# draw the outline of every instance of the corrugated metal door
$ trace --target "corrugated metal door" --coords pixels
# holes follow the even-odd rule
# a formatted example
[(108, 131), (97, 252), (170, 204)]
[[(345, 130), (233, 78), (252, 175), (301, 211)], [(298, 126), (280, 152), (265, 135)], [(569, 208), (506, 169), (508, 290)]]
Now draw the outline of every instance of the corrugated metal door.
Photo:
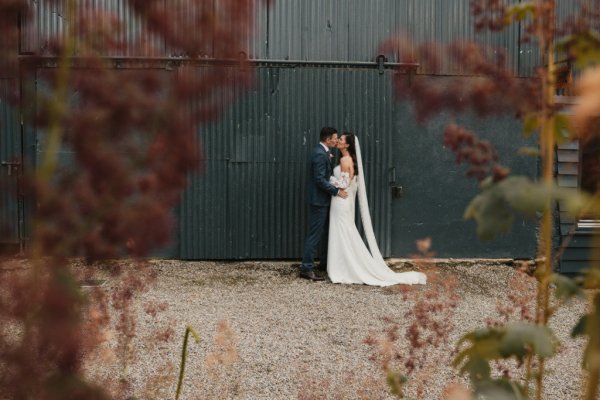
[(19, 220), (18, 185), (21, 163), (21, 140), (19, 116), (17, 108), (7, 100), (18, 84), (17, 79), (0, 79), (0, 243), (19, 243)]
[(307, 220), (306, 183), (308, 171), (308, 155), (317, 142), (321, 127), (330, 126), (355, 132), (361, 139), (367, 172), (367, 183), (376, 232), (383, 252), (388, 253), (390, 234), (390, 200), (388, 186), (389, 155), (392, 120), (390, 72), (380, 74), (377, 70), (324, 67), (261, 67), (257, 69), (258, 82), (255, 88), (241, 97), (216, 123), (199, 130), (207, 162), (203, 173), (192, 177), (182, 202), (180, 221), (180, 256), (185, 259), (300, 258), (303, 246)]

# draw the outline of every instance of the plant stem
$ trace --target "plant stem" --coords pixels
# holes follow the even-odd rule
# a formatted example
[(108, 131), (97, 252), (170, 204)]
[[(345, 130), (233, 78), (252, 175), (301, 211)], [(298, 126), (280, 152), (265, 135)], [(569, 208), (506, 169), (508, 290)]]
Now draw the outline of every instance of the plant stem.
[(588, 361), (586, 367), (588, 371), (585, 392), (585, 400), (593, 400), (597, 399), (598, 388), (600, 384), (600, 335), (597, 328), (600, 327), (600, 293), (596, 293), (595, 295), (590, 295), (592, 306), (591, 315), (590, 313), (591, 319), (588, 323), (587, 332), (589, 343), (586, 350), (588, 352), (587, 357)]
[[(68, 88), (69, 58), (74, 51), (75, 39), (75, 32), (74, 25), (76, 0), (68, 0), (65, 4), (65, 13), (68, 27), (64, 40), (65, 48), (59, 59), (58, 66), (58, 78), (49, 112), (50, 122), (50, 128), (47, 134), (48, 138), (44, 143), (44, 148), (42, 152), (42, 162), (35, 171), (35, 182), (38, 186), (37, 203), (43, 202), (46, 189), (41, 187), (48, 184), (56, 168), (57, 160), (57, 152), (62, 139), (62, 116), (66, 107)], [(32, 261), (31, 287), (39, 289), (42, 281), (42, 271), (45, 264), (43, 260), (43, 245), (39, 236), (40, 228), (44, 224), (35, 217), (33, 223)], [(24, 337), (28, 337), (32, 326), (31, 318), (25, 318), (25, 333)], [(31, 310), (32, 315), (39, 311)]]
[(188, 339), (190, 332), (194, 337), (196, 343), (199, 343), (200, 339), (199, 337), (192, 327), (188, 325), (185, 332), (182, 351), (180, 369), (176, 393), (176, 400), (178, 400), (181, 392), (181, 388), (183, 381), (186, 361), (187, 357), (187, 353)]
[(526, 368), (525, 377), (525, 392), (526, 398), (530, 398), (530, 388), (531, 372), (531, 368), (533, 356), (532, 352), (529, 352), (526, 359), (526, 365), (525, 370)]
[[(599, 331), (600, 325), (600, 292), (590, 289), (589, 300), (590, 308), (589, 319), (587, 323), (586, 332), (589, 342), (586, 351), (587, 362), (585, 368), (588, 373), (585, 386), (585, 400), (593, 400), (597, 399), (597, 395), (600, 384), (600, 335)], [(600, 254), (600, 244), (600, 234), (595, 234), (593, 241), (593, 248), (591, 256), (591, 260), (599, 260)], [(600, 261), (591, 261), (591, 269), (600, 269)]]
[[(77, 1), (73, 0), (66, 0), (65, 5), (65, 12), (67, 24), (67, 30), (64, 37), (64, 48), (59, 57), (56, 77), (56, 84), (54, 88), (52, 99), (49, 103), (49, 126), (44, 142), (44, 148), (41, 154), (41, 161), (35, 172), (38, 189), (38, 203), (42, 203), (47, 190), (44, 186), (51, 184), (51, 179), (56, 170), (58, 162), (58, 152), (61, 145), (64, 128), (63, 123), (64, 115), (68, 107), (68, 96), (70, 65), (69, 59), (73, 56), (75, 49), (75, 24)], [(43, 256), (43, 247), (37, 234), (39, 233), (40, 222), (36, 219), (34, 223), (34, 238), (32, 251), (34, 267), (38, 267)]]
[(57, 153), (60, 147), (64, 128), (62, 119), (67, 108), (68, 100), (69, 74), (70, 70), (69, 59), (73, 56), (75, 47), (75, 18), (76, 0), (67, 0), (66, 5), (66, 11), (68, 27), (64, 42), (64, 48), (59, 58), (56, 85), (54, 93), (54, 98), (50, 106), (50, 124), (47, 135), (47, 139), (40, 168), (38, 170), (38, 177), (45, 181), (49, 179), (55, 171), (58, 158)]
[(597, 399), (596, 394), (598, 390), (598, 386), (600, 382), (600, 371), (597, 367), (589, 375), (587, 379), (586, 400), (593, 400)]
[[(553, 29), (547, 29), (554, 26), (554, 11), (555, 5), (554, 0), (537, 0), (537, 38), (543, 58), (547, 64), (547, 68), (542, 78), (542, 108), (540, 118), (540, 146), (542, 159), (543, 183), (549, 187), (554, 184), (554, 154), (555, 140), (553, 118), (553, 110), (555, 90), (555, 71), (553, 41)], [(542, 260), (541, 269), (537, 274), (538, 278), (538, 286), (536, 316), (536, 322), (540, 325), (547, 325), (549, 313), (549, 282), (552, 272), (552, 203), (550, 199), (546, 202), (542, 219), (539, 247), (540, 256)], [(544, 360), (540, 359), (536, 379), (536, 399), (541, 400), (543, 395)]]

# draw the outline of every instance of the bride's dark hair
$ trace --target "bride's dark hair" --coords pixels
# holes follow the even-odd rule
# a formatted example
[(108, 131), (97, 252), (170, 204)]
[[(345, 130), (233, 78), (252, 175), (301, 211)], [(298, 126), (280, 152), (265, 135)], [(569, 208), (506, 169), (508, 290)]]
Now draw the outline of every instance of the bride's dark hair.
[(358, 175), (358, 168), (356, 152), (355, 136), (353, 133), (349, 132), (343, 132), (341, 136), (345, 137), (346, 142), (349, 146), (348, 147), (348, 151), (353, 161), (354, 173), (355, 176)]

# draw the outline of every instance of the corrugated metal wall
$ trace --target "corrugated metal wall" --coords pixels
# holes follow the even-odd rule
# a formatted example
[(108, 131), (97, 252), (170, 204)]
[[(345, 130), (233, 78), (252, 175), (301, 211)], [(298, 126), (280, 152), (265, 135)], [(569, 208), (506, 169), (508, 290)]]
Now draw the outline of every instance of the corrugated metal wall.
[(17, 186), (18, 182), (19, 166), (11, 163), (21, 163), (21, 142), (20, 125), (18, 108), (6, 100), (13, 96), (18, 85), (18, 79), (0, 79), (0, 243), (19, 243), (19, 223), (18, 190)]
[[(446, 125), (451, 121), (477, 134), (480, 139), (490, 141), (498, 152), (501, 164), (509, 168), (513, 174), (536, 178), (538, 172), (536, 158), (519, 156), (518, 148), (538, 145), (536, 137), (525, 138), (522, 134), (522, 122), (510, 115), (493, 117), (482, 119), (467, 113), (456, 116), (445, 113), (440, 113), (423, 124), (417, 122), (412, 107), (406, 102), (394, 104), (396, 124), (392, 140), (393, 154), (393, 164), (396, 170), (396, 184), (402, 187), (402, 197), (392, 199), (392, 252), (394, 256), (405, 257), (416, 252), (415, 240), (431, 237), (433, 249), (438, 257), (467, 258), (471, 257), (494, 258), (529, 258), (535, 256), (537, 220), (517, 216), (508, 235), (500, 235), (492, 241), (482, 241), (477, 238), (475, 221), (465, 221), (463, 215), (468, 203), (481, 192), (477, 181), (465, 176), (466, 166), (455, 164), (456, 155), (443, 144), (443, 132)], [(456, 77), (420, 76), (413, 79), (437, 81), (440, 87)], [(474, 77), (458, 78), (468, 85)]]
[[(449, 120), (449, 115), (440, 116), (427, 125), (419, 125), (409, 105), (396, 103), (392, 97), (391, 70), (380, 74), (376, 69), (298, 67), (262, 67), (258, 69), (258, 85), (246, 94), (215, 123), (199, 130), (207, 159), (206, 170), (192, 178), (180, 206), (180, 257), (185, 259), (222, 258), (300, 258), (307, 224), (306, 184), (309, 152), (316, 145), (320, 128), (325, 125), (351, 130), (359, 136), (363, 150), (370, 206), (377, 238), (383, 255), (405, 257), (415, 252), (415, 240), (428, 236), (435, 237), (434, 247), (439, 257), (532, 257), (535, 252), (535, 221), (519, 220), (511, 234), (492, 242), (482, 243), (476, 239), (474, 227), (465, 223), (462, 217), (465, 208), (478, 191), (477, 183), (464, 177), (464, 168), (455, 165), (453, 154), (443, 147), (442, 129)], [(519, 121), (510, 117), (487, 120), (466, 116), (458, 119), (497, 145), (502, 162), (514, 171), (534, 178), (537, 170), (536, 159), (519, 157), (518, 149), (535, 141), (521, 137)], [(402, 197), (393, 199), (389, 183), (394, 181), (405, 189)], [(443, 85), (449, 77), (435, 77)]]
[[(389, 188), (390, 168), (396, 162), (392, 138), (400, 133), (397, 109), (392, 99), (390, 69), (381, 74), (375, 69), (356, 69), (351, 63), (373, 61), (383, 40), (396, 32), (409, 32), (416, 42), (473, 39), (482, 43), (506, 49), (512, 66), (522, 75), (530, 75), (538, 62), (535, 49), (519, 43), (521, 27), (517, 25), (499, 33), (475, 34), (469, 10), (469, 0), (310, 0), (276, 0), (270, 9), (257, 8), (255, 35), (245, 50), (251, 59), (264, 61), (257, 70), (258, 82), (254, 90), (244, 94), (231, 108), (225, 108), (221, 120), (200, 129), (200, 138), (206, 154), (206, 167), (202, 174), (190, 177), (190, 185), (183, 197), (179, 211), (179, 248), (170, 255), (187, 259), (260, 258), (296, 258), (300, 256), (306, 228), (306, 201), (307, 157), (310, 150), (317, 142), (320, 128), (325, 125), (355, 131), (362, 140), (370, 203), (377, 237), (384, 256), (395, 255), (391, 230), (393, 205)], [(140, 38), (147, 45), (140, 47), (131, 46), (109, 56), (178, 57), (182, 56), (151, 35), (121, 0), (90, 0), (93, 9), (103, 9), (127, 20), (122, 39)], [(46, 0), (33, 0), (36, 17), (31, 25), (22, 30), (21, 53), (38, 52), (45, 48), (50, 37), (61, 32), (66, 25), (60, 6), (50, 6)], [(446, 58), (438, 70), (423, 64), (418, 72), (424, 74), (461, 75), (465, 72)], [(348, 64), (307, 67), (293, 61), (334, 61)], [(561, 13), (565, 13), (577, 3), (561, 0)], [(288, 60), (289, 64), (283, 68), (274, 66), (273, 60)], [(206, 0), (205, 7), (215, 7), (219, 0)], [(203, 56), (214, 56), (212, 48), (208, 45)], [(444, 197), (444, 193), (430, 192), (431, 197)], [(410, 149), (419, 143), (404, 143)], [(485, 256), (492, 253), (479, 253), (472, 256)]]
[[(107, 56), (180, 57), (178, 50), (169, 48), (165, 45), (164, 41), (154, 35), (131, 9), (126, 1), (120, 0), (84, 0), (79, 2), (81, 14), (92, 18), (95, 13), (105, 13), (116, 17), (123, 22), (122, 29), (117, 36), (126, 46), (120, 50), (115, 50)], [(31, 0), (35, 18), (27, 24), (22, 24), (27, 27), (21, 31), (21, 53), (38, 53), (44, 50), (48, 45), (48, 41), (53, 37), (64, 33), (66, 28), (66, 16), (61, 2), (51, 3), (45, 0)], [(263, 7), (256, 10), (256, 25), (253, 39), (242, 49), (252, 58), (264, 58), (266, 54), (267, 10)], [(195, 2), (183, 0), (177, 2), (181, 8), (183, 17), (191, 17), (202, 11)], [(211, 10), (218, 6), (218, 0), (208, 0), (202, 3), (203, 7)], [(211, 45), (207, 45), (199, 57), (213, 57), (214, 53)], [(167, 7), (170, 0), (162, 0), (162, 6)], [(190, 35), (196, 34), (189, 31)], [(207, 43), (211, 42), (209, 37)]]
[[(251, 59), (305, 61), (329, 61), (362, 62), (373, 61), (378, 54), (382, 41), (394, 34), (409, 33), (414, 39), (415, 45), (425, 41), (447, 42), (466, 39), (505, 49), (513, 69), (523, 76), (531, 76), (539, 61), (536, 49), (533, 45), (519, 43), (522, 27), (515, 25), (499, 33), (488, 32), (476, 33), (473, 28), (473, 19), (469, 11), (469, 0), (314, 0), (308, 1), (286, 0), (276, 0), (268, 10), (264, 6), (257, 9), (254, 36), (244, 50)], [(132, 44), (135, 37), (147, 45), (140, 47), (130, 46), (110, 56), (181, 56), (173, 49), (169, 49), (152, 35), (131, 12), (123, 0), (86, 0), (91, 6), (87, 12), (101, 10), (113, 14), (126, 21), (121, 37)], [(38, 52), (46, 46), (49, 38), (63, 31), (65, 26), (63, 11), (60, 5), (52, 5), (46, 0), (31, 0), (34, 6), (36, 18), (30, 27), (22, 31), (22, 52)], [(465, 74), (461, 67), (446, 58), (437, 71), (426, 65), (422, 65), (418, 73), (439, 74)], [(571, 0), (557, 0), (557, 9), (560, 16), (572, 14), (579, 6), (579, 2)], [(218, 0), (208, 0), (203, 4), (207, 7), (218, 7)], [(206, 48), (204, 56), (214, 56), (212, 48)], [(189, 15), (196, 11), (190, 5)]]
[(367, 184), (376, 233), (383, 251), (390, 253), (390, 200), (388, 186), (388, 172), (391, 154), (389, 146), (393, 123), (393, 113), (385, 113), (384, 103), (391, 107), (391, 87), (390, 72), (380, 75), (377, 71), (323, 68), (276, 68), (260, 67), (257, 72), (259, 82), (255, 89), (245, 95), (214, 124), (200, 129), (200, 136), (207, 160), (206, 167), (202, 174), (190, 177), (190, 185), (182, 200), (180, 223), (180, 257), (188, 258), (296, 258), (301, 253), (307, 220), (306, 183), (309, 153), (318, 142), (321, 126), (333, 126), (341, 131), (348, 126), (360, 137), (364, 154)]
[[(127, 45), (121, 51), (106, 55), (111, 56), (163, 56), (168, 54), (164, 42), (151, 34), (140, 20), (131, 10), (124, 0), (84, 0), (79, 3), (80, 5), (87, 4), (89, 8), (82, 8), (83, 15), (99, 12), (112, 14), (125, 23), (122, 30), (118, 36)], [(41, 53), (47, 48), (49, 40), (64, 33), (67, 25), (65, 11), (61, 2), (50, 2), (46, 0), (31, 0), (33, 12), (33, 19), (27, 24), (22, 24), (25, 28), (21, 30), (21, 53)], [(139, 43), (135, 39), (140, 39)]]
[[(562, 34), (560, 28), (571, 19), (579, 14), (582, 6), (592, 7), (598, 4), (598, 0), (555, 0), (556, 8), (556, 16), (558, 29), (556, 38), (560, 39)], [(533, 42), (528, 42), (520, 44), (519, 57), (519, 66), (518, 70), (520, 76), (534, 76), (536, 67), (540, 66), (541, 60), (538, 47)], [(524, 24), (520, 26), (521, 36), (525, 36), (524, 29)], [(564, 55), (557, 54), (557, 61), (563, 61)], [(596, 29), (600, 28), (600, 25), (596, 22)]]

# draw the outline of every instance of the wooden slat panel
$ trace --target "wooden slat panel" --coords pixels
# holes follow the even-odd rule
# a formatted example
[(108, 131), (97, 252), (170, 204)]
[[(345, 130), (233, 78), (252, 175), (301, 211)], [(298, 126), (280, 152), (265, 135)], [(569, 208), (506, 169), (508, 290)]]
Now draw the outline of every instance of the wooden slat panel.
[(578, 186), (578, 181), (577, 176), (567, 175), (561, 175), (557, 176), (558, 186), (562, 187), (573, 188), (577, 188)]
[[(567, 248), (585, 248), (600, 247), (600, 243), (596, 243), (594, 239), (593, 235), (582, 235), (575, 233), (569, 242)], [(566, 239), (567, 235), (563, 235), (561, 239), (563, 241)]]
[(572, 142), (559, 144), (557, 147), (560, 150), (579, 150), (579, 143), (578, 141), (574, 141)]
[(589, 261), (580, 261), (566, 260), (560, 262), (560, 272), (566, 274), (575, 274), (580, 273), (584, 269), (589, 267)]
[(569, 213), (561, 211), (560, 214), (560, 220), (561, 224), (567, 224), (565, 223), (572, 224), (576, 222), (576, 218), (569, 214)]
[(558, 150), (557, 153), (557, 157), (559, 162), (573, 162), (578, 163), (579, 161), (579, 152), (576, 150)]
[(581, 248), (583, 247), (576, 248), (572, 248), (568, 247), (563, 253), (561, 260), (566, 261), (581, 261), (592, 260), (592, 259), (596, 260), (600, 260), (600, 257), (588, 248)]
[[(576, 234), (583, 236), (593, 236), (597, 234), (597, 230), (589, 229), (583, 229), (580, 227), (576, 229)], [(562, 224), (563, 223), (560, 224), (561, 228), (561, 235), (564, 235), (568, 233), (570, 228), (575, 225), (573, 224), (566, 223)]]
[(560, 162), (562, 163), (558, 163), (558, 173), (562, 175), (578, 175), (579, 173), (579, 164), (577, 163), (572, 163)]
[(574, 224), (565, 223), (561, 223), (560, 226), (560, 230), (561, 234), (566, 234), (570, 230), (573, 225)]

